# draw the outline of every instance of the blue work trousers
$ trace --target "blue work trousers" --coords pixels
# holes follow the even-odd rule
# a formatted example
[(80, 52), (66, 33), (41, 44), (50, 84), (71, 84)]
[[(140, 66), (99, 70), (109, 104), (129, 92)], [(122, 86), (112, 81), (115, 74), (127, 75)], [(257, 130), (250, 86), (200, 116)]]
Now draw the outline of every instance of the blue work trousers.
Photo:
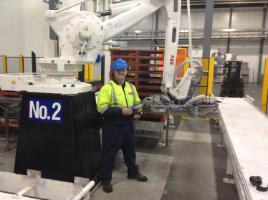
[(128, 176), (134, 176), (138, 174), (138, 166), (136, 165), (135, 140), (135, 133), (134, 124), (132, 123), (126, 126), (120, 127), (115, 126), (104, 121), (103, 127), (102, 144), (102, 148), (101, 173), (101, 181), (112, 181), (112, 172), (114, 167), (116, 155), (121, 148), (123, 153), (125, 163), (128, 169)]

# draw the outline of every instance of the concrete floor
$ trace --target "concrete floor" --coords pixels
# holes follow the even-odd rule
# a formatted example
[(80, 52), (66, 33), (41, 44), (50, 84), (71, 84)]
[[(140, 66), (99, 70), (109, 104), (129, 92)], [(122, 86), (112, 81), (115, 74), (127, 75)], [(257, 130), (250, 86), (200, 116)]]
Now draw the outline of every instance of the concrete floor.
[(196, 200), (200, 199), (213, 200), (235, 200), (239, 198), (236, 190), (235, 185), (222, 183), (225, 176), (226, 152), (224, 148), (218, 146), (220, 142), (219, 128), (216, 122), (208, 120), (179, 119), (176, 129), (170, 131), (170, 142), (168, 148), (159, 147), (155, 139), (138, 138), (137, 145), (137, 154), (140, 170), (149, 177), (148, 183), (140, 183), (126, 179), (126, 171), (121, 154), (120, 154), (115, 168), (113, 184), (114, 186), (114, 192), (110, 194), (105, 194), (100, 187), (93, 195), (93, 200), (114, 200), (112, 199), (122, 200), (126, 199), (131, 200), (141, 199), (152, 200)]
[[(223, 179), (225, 176), (226, 154), (226, 150), (220, 146), (220, 134), (217, 122), (212, 120), (201, 120), (185, 118), (176, 119), (176, 128), (170, 130), (169, 147), (167, 148), (159, 147), (157, 139), (147, 138), (137, 138), (137, 159), (141, 172), (148, 176), (149, 181), (145, 183), (140, 183), (126, 178), (126, 170), (121, 153), (119, 153), (113, 176), (113, 180), (114, 192), (109, 194), (104, 193), (100, 187), (95, 190), (92, 197), (93, 200), (134, 200), (138, 199), (155, 200), (197, 200), (201, 199), (208, 200), (237, 200), (238, 196), (235, 185), (223, 183)], [(4, 142), (0, 140), (0, 170), (5, 171), (12, 171), (14, 165), (15, 151), (4, 152)], [(261, 85), (245, 85), (245, 94), (249, 94), (256, 99), (255, 104), (258, 108), (260, 104), (261, 90)], [(218, 90), (216, 85), (215, 90), (216, 95)]]

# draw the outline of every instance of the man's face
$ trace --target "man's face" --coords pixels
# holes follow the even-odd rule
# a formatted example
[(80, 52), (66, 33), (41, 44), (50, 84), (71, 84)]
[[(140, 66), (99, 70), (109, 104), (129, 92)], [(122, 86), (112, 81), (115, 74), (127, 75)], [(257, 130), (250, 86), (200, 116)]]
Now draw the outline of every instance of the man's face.
[(125, 79), (127, 74), (127, 69), (122, 69), (124, 70), (113, 70), (115, 80), (120, 83), (124, 82)]

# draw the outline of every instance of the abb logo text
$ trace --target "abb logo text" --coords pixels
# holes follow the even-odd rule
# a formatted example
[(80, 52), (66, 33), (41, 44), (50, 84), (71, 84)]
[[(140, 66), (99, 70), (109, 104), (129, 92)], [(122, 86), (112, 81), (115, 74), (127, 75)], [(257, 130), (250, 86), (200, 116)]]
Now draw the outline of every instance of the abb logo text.
[(173, 55), (171, 55), (170, 60), (170, 65), (173, 65), (175, 61), (175, 56)]

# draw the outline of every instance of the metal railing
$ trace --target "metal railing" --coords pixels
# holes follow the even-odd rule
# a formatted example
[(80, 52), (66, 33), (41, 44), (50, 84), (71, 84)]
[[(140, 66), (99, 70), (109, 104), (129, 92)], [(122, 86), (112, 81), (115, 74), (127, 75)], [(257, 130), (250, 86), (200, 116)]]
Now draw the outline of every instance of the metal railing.
[[(247, 29), (235, 28), (230, 29), (226, 28), (218, 28), (212, 30), (212, 39), (226, 39), (230, 38), (231, 39), (257, 39), (264, 38), (264, 39), (268, 38), (268, 29), (264, 29), (248, 28)], [(165, 38), (165, 30), (152, 31), (147, 29), (143, 29), (145, 30), (139, 30), (138, 34), (134, 31), (131, 31), (125, 32), (111, 39), (118, 41), (139, 40), (164, 40)], [(192, 38), (195, 39), (203, 39), (204, 35), (203, 36), (204, 32), (203, 29), (193, 29), (192, 32)], [(188, 32), (186, 29), (182, 29), (181, 31), (180, 29), (180, 40), (188, 39)]]
[(34, 72), (33, 60), (35, 63), (36, 61), (36, 59), (42, 57), (34, 57), (24, 56), (20, 54), (19, 56), (14, 56), (0, 55), (0, 73), (19, 73), (30, 72)]

